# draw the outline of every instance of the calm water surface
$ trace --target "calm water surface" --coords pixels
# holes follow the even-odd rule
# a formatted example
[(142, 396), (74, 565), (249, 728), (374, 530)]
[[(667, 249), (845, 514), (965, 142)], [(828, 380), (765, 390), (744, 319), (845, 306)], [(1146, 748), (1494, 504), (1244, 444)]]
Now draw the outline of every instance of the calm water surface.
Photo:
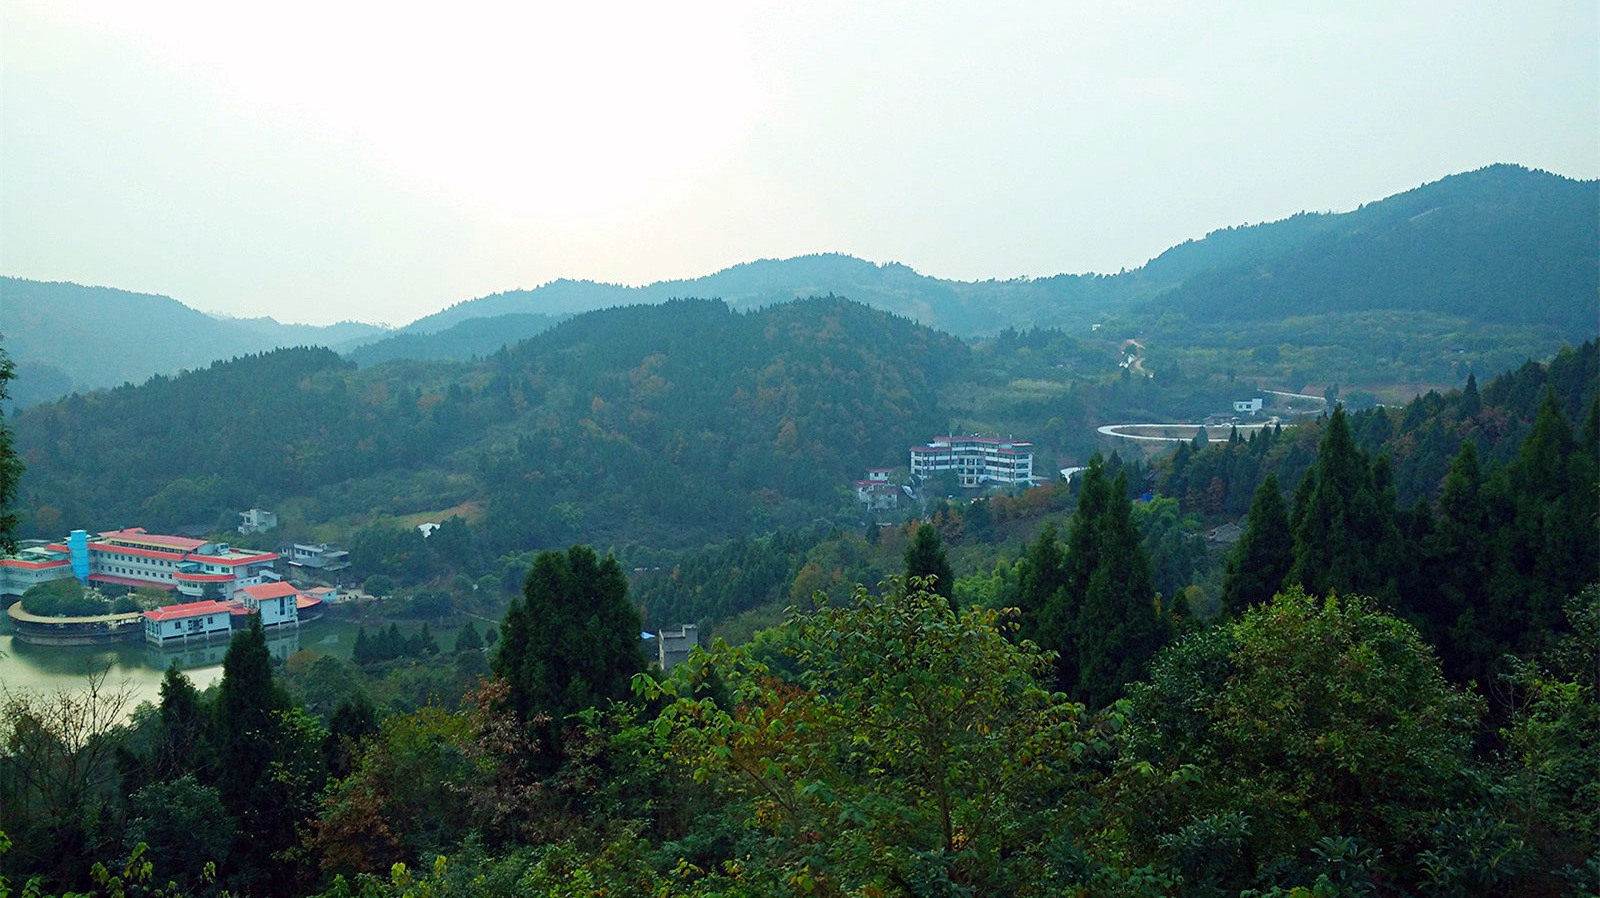
[[(89, 673), (109, 672), (109, 684), (127, 683), (134, 695), (129, 711), (143, 701), (159, 702), (160, 685), (167, 667), (175, 660), (198, 689), (203, 689), (220, 679), (227, 642), (193, 643), (186, 646), (160, 648), (140, 642), (105, 646), (34, 646), (15, 640), (7, 627), (0, 631), (0, 687), (9, 692), (28, 691), (51, 693), (61, 689), (82, 689)], [(268, 636), (269, 652), (280, 662), (301, 648), (348, 658), (355, 638), (356, 624), (346, 621), (314, 621), (294, 630)]]

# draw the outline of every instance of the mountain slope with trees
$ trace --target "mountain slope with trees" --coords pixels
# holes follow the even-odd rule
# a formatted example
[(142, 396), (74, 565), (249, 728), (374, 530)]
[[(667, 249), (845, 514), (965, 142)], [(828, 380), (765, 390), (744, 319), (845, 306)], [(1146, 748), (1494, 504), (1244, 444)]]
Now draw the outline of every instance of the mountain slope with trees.
[(1008, 329), (1055, 329), (1082, 338), (1099, 325), (1103, 335), (1139, 339), (1150, 347), (1151, 370), (1230, 370), (1292, 389), (1311, 383), (1456, 383), (1469, 369), (1487, 373), (1595, 336), (1600, 267), (1593, 248), (1600, 242), (1600, 193), (1594, 184), (1504, 164), (1448, 177), (1344, 213), (1304, 213), (1276, 222), (1217, 230), (1168, 250), (1134, 271), (964, 282), (927, 276), (898, 263), (879, 264), (835, 253), (743, 263), (703, 277), (631, 287), (565, 279), (461, 302), (406, 325), (387, 339), (378, 327), (348, 323), (320, 329), (259, 319), (217, 320), (168, 299), (100, 288), (0, 278), (0, 304), (19, 376), (12, 390), (22, 406), (77, 390), (105, 387), (280, 345), (331, 345), (365, 365), (392, 358), (464, 360), (493, 353), (571, 314), (692, 297), (718, 298), (735, 310), (751, 310), (823, 294), (844, 297), (968, 339), (997, 337)]
[(937, 394), (966, 365), (968, 347), (953, 338), (843, 300), (818, 299), (743, 314), (714, 301), (686, 301), (589, 313), (477, 363), (395, 361), (362, 370), (326, 349), (288, 349), (216, 364), (206, 369), (32, 407), (16, 415), (17, 449), (28, 466), (21, 488), (27, 535), (59, 537), (59, 526), (135, 521), (155, 529), (192, 525), (227, 529), (238, 509), (298, 500), (299, 517), (315, 520), (422, 511), (476, 501), (486, 506), (488, 542), (497, 554), (583, 539), (695, 543), (832, 515), (844, 506), (840, 486), (867, 465), (895, 464), (906, 446), (948, 427)]
[(964, 337), (990, 336), (1007, 327), (1058, 327), (1077, 332), (1109, 315), (1130, 314), (1142, 319), (1175, 314), (1204, 324), (1359, 311), (1396, 310), (1433, 313), (1480, 323), (1540, 327), (1574, 343), (1594, 334), (1593, 304), (1600, 275), (1593, 248), (1600, 239), (1600, 203), (1594, 183), (1503, 164), (1441, 179), (1345, 213), (1302, 213), (1280, 221), (1217, 230), (1167, 250), (1138, 269), (1107, 275), (1090, 274), (966, 282), (929, 277), (897, 263), (876, 264), (837, 253), (744, 263), (700, 278), (659, 282), (637, 287), (568, 280), (466, 301), (407, 325), (403, 332), (431, 333), (461, 321), (515, 312), (553, 314), (694, 296), (721, 298), (735, 308), (762, 306), (812, 295), (837, 294)]
[(0, 277), (0, 308), (8, 351), (20, 370), (12, 392), (17, 405), (29, 405), (70, 393), (143, 382), (154, 374), (175, 375), (179, 370), (201, 368), (217, 360), (279, 347), (340, 342), (381, 333), (378, 327), (348, 322), (329, 326), (282, 325), (270, 318), (246, 319), (216, 318), (193, 309), (169, 297), (108, 288)]

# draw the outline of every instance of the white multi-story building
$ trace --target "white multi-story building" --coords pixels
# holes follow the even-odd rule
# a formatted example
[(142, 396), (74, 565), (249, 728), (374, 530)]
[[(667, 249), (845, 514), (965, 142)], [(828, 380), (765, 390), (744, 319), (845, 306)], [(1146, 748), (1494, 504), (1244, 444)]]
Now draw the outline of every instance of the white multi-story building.
[(936, 438), (925, 445), (910, 448), (910, 468), (913, 475), (924, 479), (949, 470), (956, 473), (963, 487), (974, 487), (986, 483), (1019, 484), (1032, 483), (1032, 443), (989, 437), (974, 436), (962, 437), (944, 436)]
[(274, 568), (279, 556), (274, 553), (234, 548), (225, 543), (148, 533), (142, 528), (101, 532), (92, 539), (84, 530), (74, 530), (64, 542), (33, 547), (0, 561), (0, 594), (20, 595), (34, 584), (75, 576), (86, 583), (103, 583), (137, 587), (156, 586), (195, 599), (204, 598), (209, 590), (214, 597), (229, 599), (240, 589), (279, 579)]
[(280, 581), (247, 587), (240, 591), (239, 598), (245, 610), (260, 615), (262, 625), (267, 628), (283, 625), (297, 625), (299, 621), (298, 606), (301, 597), (299, 591), (291, 584)]

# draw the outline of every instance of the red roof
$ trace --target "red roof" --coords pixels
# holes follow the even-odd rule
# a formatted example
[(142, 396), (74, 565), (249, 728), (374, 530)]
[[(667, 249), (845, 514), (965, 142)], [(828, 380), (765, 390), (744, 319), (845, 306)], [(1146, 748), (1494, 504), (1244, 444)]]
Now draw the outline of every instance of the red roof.
[(159, 546), (168, 550), (194, 551), (209, 541), (182, 537), (148, 533), (144, 528), (132, 528), (128, 529), (102, 532), (98, 535), (104, 540), (123, 540), (151, 546)]
[(89, 548), (93, 551), (126, 553), (131, 555), (165, 559), (180, 560), (185, 556), (181, 552), (160, 551), (103, 543), (90, 543)]
[(302, 594), (297, 597), (297, 612), (302, 611), (308, 608), (321, 604), (323, 600), (319, 597)]
[(208, 574), (177, 572), (174, 575), (175, 579), (187, 581), (210, 582), (221, 582), (237, 579), (233, 573), (220, 574)]
[(298, 591), (293, 585), (287, 582), (280, 581), (243, 588), (243, 592), (258, 600), (262, 600), (297, 595)]
[(88, 578), (92, 582), (105, 583), (134, 587), (147, 587), (152, 586), (169, 590), (176, 588), (172, 585), (156, 581), (101, 574), (91, 574)]
[(209, 600), (168, 606), (154, 610), (144, 612), (143, 616), (149, 619), (159, 621), (181, 619), (209, 614), (230, 613), (240, 605), (236, 602), (228, 602)]
[(68, 559), (40, 562), (9, 558), (0, 560), (0, 566), (20, 568), (34, 570), (64, 566), (69, 564)]

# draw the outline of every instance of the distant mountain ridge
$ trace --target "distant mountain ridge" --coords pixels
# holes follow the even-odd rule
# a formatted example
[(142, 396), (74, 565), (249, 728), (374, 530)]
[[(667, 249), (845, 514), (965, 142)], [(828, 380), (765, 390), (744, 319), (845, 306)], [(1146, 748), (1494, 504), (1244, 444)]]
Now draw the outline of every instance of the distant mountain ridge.
[(880, 264), (834, 253), (746, 262), (700, 278), (659, 282), (639, 287), (562, 279), (530, 290), (514, 290), (462, 302), (399, 329), (405, 333), (431, 333), (470, 319), (511, 313), (556, 315), (687, 297), (720, 298), (734, 308), (751, 308), (816, 295), (840, 295), (966, 338), (992, 335), (1008, 327), (1082, 328), (1111, 315), (1157, 316), (1176, 312), (1207, 323), (1245, 322), (1269, 317), (1399, 309), (1446, 314), (1488, 323), (1537, 325), (1552, 328), (1569, 341), (1580, 342), (1600, 328), (1595, 311), (1600, 291), (1600, 185), (1504, 163), (1444, 178), (1343, 213), (1301, 213), (1278, 221), (1216, 230), (1167, 250), (1137, 269), (1112, 275), (1089, 274), (967, 282), (931, 278), (897, 262)]
[(1441, 313), (1484, 323), (1550, 327), (1575, 343), (1595, 334), (1600, 324), (1600, 192), (1595, 181), (1583, 182), (1508, 165), (1497, 165), (1443, 179), (1342, 214), (1303, 215), (1251, 228), (1214, 232), (1201, 242), (1173, 248), (1144, 267), (1145, 274), (1178, 284), (1145, 306), (1148, 312), (1180, 313), (1200, 322), (1233, 323), (1297, 315), (1396, 310)]
[(1217, 328), (1272, 344), (1270, 336), (1253, 330), (1266, 321), (1330, 315), (1329, 329), (1350, 327), (1350, 314), (1385, 311), (1448, 317), (1463, 324), (1517, 327), (1554, 347), (1600, 334), (1600, 184), (1503, 164), (1445, 178), (1344, 213), (1302, 213), (1274, 222), (1221, 229), (1171, 248), (1131, 272), (963, 282), (930, 277), (899, 263), (876, 263), (837, 253), (745, 262), (706, 276), (634, 287), (566, 279), (463, 301), (390, 332), (371, 325), (347, 323), (322, 328), (279, 324), (269, 318), (218, 321), (168, 298), (111, 289), (0, 278), (0, 328), (19, 373), (12, 392), (25, 404), (81, 389), (107, 386), (277, 346), (311, 344), (331, 346), (364, 365), (397, 358), (464, 360), (493, 353), (575, 314), (610, 307), (661, 303), (680, 298), (717, 298), (733, 309), (759, 308), (813, 296), (842, 296), (964, 338), (993, 336), (1008, 328), (1053, 327), (1075, 333), (1115, 317), (1133, 334), (1151, 327), (1170, 340), (1198, 339)]
[(228, 319), (207, 315), (169, 297), (110, 288), (0, 277), (0, 332), (5, 350), (19, 368), (11, 392), (17, 405), (28, 405), (72, 392), (110, 387), (126, 382), (142, 382), (154, 375), (204, 367), (216, 360), (293, 345), (304, 345), (359, 338), (382, 332), (377, 326), (346, 322), (325, 327), (281, 324), (270, 318)]

